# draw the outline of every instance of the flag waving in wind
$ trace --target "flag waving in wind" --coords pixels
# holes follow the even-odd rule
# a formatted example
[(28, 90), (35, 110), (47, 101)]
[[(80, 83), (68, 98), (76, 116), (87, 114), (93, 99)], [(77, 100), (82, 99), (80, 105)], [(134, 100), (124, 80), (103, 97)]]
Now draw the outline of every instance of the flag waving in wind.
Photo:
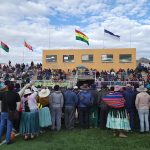
[(87, 43), (88, 46), (89, 44), (89, 39), (85, 34), (80, 31), (75, 29), (76, 39), (77, 40), (83, 41), (83, 42)]
[(33, 50), (32, 46), (27, 43), (28, 42), (24, 41), (24, 46), (30, 50), (33, 51)]
[(1, 48), (7, 52), (9, 52), (9, 48), (6, 44), (1, 41), (0, 46)]
[(120, 36), (119, 35), (115, 35), (115, 34), (105, 29), (104, 30), (105, 35), (107, 35), (112, 38), (114, 38), (118, 40), (120, 40)]

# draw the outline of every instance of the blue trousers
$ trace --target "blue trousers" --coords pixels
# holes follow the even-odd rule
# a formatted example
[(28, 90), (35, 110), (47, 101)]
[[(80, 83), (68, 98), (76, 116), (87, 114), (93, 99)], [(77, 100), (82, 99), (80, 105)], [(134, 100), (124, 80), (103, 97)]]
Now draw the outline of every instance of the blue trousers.
[(8, 119), (8, 113), (6, 112), (1, 112), (1, 117), (0, 130), (0, 142), (1, 140), (4, 128), (7, 122), (7, 126), (6, 139), (6, 143), (9, 143), (10, 141), (11, 134), (13, 126), (12, 122)]
[[(148, 121), (149, 114), (149, 110), (147, 109), (139, 109), (138, 111), (140, 122), (140, 132), (148, 131), (147, 132), (149, 131), (149, 119)], [(145, 125), (145, 126), (144, 127), (144, 125)]]
[(132, 110), (130, 109), (128, 113), (129, 113), (130, 119), (129, 117), (130, 121), (130, 126), (131, 130), (134, 130), (135, 128), (135, 120), (134, 122), (135, 118), (135, 114), (134, 110)]
[(51, 111), (52, 115), (52, 130), (57, 129), (57, 131), (60, 131), (61, 127), (61, 118), (62, 112), (62, 108), (58, 107), (52, 107)]

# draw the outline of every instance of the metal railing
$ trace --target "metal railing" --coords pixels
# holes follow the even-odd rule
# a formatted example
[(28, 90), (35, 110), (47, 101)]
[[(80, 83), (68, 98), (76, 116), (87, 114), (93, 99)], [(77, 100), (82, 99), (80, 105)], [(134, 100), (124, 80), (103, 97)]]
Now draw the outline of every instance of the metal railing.
[(75, 76), (76, 76), (77, 79), (94, 79), (96, 82), (96, 71), (77, 71)]
[(116, 85), (125, 86), (128, 84), (135, 85), (144, 85), (144, 81), (96, 81), (95, 83), (98, 88), (100, 88), (104, 85), (106, 85), (112, 87)]

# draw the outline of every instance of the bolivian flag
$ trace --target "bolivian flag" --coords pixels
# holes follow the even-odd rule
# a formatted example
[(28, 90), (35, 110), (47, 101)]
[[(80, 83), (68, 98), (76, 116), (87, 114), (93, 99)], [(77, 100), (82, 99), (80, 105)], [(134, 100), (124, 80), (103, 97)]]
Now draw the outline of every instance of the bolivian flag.
[(77, 40), (79, 40), (84, 42), (88, 44), (89, 46), (89, 39), (85, 34), (80, 31), (75, 29), (76, 39)]

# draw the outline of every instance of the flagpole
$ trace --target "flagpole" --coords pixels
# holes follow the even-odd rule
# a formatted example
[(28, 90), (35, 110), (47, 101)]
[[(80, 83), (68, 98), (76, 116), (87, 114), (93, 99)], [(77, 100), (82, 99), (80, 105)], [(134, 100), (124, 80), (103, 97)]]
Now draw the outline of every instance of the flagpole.
[(50, 27), (49, 29), (49, 49), (50, 47)]
[(130, 49), (131, 47), (131, 29), (130, 31)]
[(23, 64), (24, 62), (24, 47), (23, 49)]
[[(24, 49), (26, 48), (23, 48), (23, 64), (24, 62)], [(25, 40), (24, 41), (25, 43)]]
[(52, 39), (51, 33), (52, 35), (51, 29), (54, 29), (54, 27), (49, 27), (49, 49), (52, 45), (51, 44), (51, 37)]
[(104, 48), (104, 36), (105, 38), (104, 28), (103, 30), (103, 50)]

